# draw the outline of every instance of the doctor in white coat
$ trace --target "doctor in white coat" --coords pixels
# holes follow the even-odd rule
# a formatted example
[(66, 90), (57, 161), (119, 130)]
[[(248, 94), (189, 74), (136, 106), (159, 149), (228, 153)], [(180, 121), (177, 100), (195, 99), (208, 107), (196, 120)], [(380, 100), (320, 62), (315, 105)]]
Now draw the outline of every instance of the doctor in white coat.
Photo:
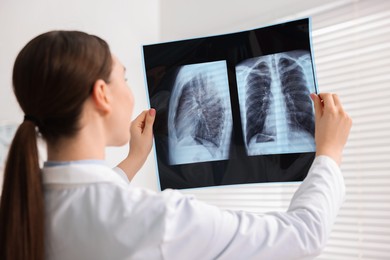
[[(315, 136), (317, 148), (316, 157), (306, 178), (293, 197), (287, 212), (276, 212), (262, 215), (224, 210), (201, 202), (171, 189), (159, 193), (129, 186), (131, 179), (143, 164), (152, 147), (152, 127), (155, 115), (155, 109), (144, 111), (131, 123), (134, 99), (125, 79), (125, 69), (117, 58), (112, 55), (107, 44), (98, 37), (75, 31), (52, 31), (36, 37), (23, 48), (16, 59), (13, 72), (13, 86), (16, 97), (25, 116), (14, 138), (6, 165), (0, 212), (0, 259), (153, 259), (295, 259), (312, 258), (319, 254), (324, 247), (345, 195), (343, 178), (339, 168), (342, 151), (347, 139), (351, 125), (351, 119), (344, 111), (336, 94), (311, 95), (315, 106), (316, 128)], [(131, 135), (130, 150), (127, 158), (114, 169), (109, 168), (104, 161), (106, 146), (120, 146), (129, 141)], [(40, 170), (38, 162), (37, 140), (38, 133), (46, 141), (48, 149), (48, 160)]]

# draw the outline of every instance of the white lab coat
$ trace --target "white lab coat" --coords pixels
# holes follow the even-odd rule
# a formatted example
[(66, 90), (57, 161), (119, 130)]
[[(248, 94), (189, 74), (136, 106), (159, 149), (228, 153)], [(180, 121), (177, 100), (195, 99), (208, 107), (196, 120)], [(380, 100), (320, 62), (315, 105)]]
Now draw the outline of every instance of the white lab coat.
[(46, 251), (47, 259), (95, 259), (215, 259), (296, 259), (311, 258), (319, 254), (325, 244), (345, 194), (345, 188), (343, 178), (338, 166), (333, 160), (325, 156), (319, 156), (314, 161), (308, 175), (295, 194), (287, 212), (271, 213), (259, 215), (249, 213), (223, 210), (196, 200), (192, 197), (173, 190), (165, 190), (159, 193), (140, 188), (132, 188), (121, 169), (112, 169), (103, 164), (85, 162), (71, 163), (67, 165), (42, 168), (45, 192), (46, 224)]

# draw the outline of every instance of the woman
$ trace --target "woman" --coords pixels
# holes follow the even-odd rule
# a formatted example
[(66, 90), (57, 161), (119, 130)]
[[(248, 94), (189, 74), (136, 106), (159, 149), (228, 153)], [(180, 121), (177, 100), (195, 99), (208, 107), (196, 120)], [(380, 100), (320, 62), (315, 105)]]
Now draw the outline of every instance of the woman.
[[(129, 187), (129, 182), (145, 161), (152, 145), (152, 129), (155, 113), (154, 108), (143, 112), (129, 125), (135, 100), (125, 81), (125, 70), (116, 57), (112, 55), (107, 44), (98, 37), (75, 31), (54, 31), (40, 35), (28, 43), (19, 54), (15, 62), (13, 74), (14, 91), (25, 117), (14, 138), (6, 165), (0, 212), (0, 259), (239, 259), (292, 259), (316, 256), (323, 248), (344, 197), (344, 182), (338, 166), (351, 126), (351, 119), (344, 111), (337, 96), (332, 94), (311, 95), (316, 109), (316, 157), (306, 178), (294, 196), (287, 212), (272, 213), (261, 216), (243, 212), (223, 211), (172, 190), (157, 193), (142, 189)], [(129, 141), (131, 135), (129, 156), (113, 170), (104, 164), (104, 151), (106, 146), (120, 146)], [(39, 169), (36, 139), (38, 132), (47, 143), (48, 159), (43, 168)]]

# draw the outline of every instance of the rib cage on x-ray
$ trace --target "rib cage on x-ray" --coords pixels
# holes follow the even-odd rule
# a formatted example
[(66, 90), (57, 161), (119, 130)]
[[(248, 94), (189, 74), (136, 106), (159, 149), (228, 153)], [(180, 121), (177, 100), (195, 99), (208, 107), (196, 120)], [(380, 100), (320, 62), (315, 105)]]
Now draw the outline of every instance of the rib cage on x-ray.
[(291, 51), (293, 52), (280, 53), (264, 56), (244, 61), (236, 67), (241, 114), (246, 147), (249, 155), (280, 153), (307, 152), (314, 151), (314, 117), (312, 104), (309, 94), (315, 92), (310, 54), (304, 51)]
[(232, 122), (229, 89), (227, 75), (226, 61), (213, 62), (187, 65), (182, 66), (179, 70), (173, 88), (170, 101), (168, 117), (169, 155), (170, 165), (188, 163), (228, 159), (232, 126)]

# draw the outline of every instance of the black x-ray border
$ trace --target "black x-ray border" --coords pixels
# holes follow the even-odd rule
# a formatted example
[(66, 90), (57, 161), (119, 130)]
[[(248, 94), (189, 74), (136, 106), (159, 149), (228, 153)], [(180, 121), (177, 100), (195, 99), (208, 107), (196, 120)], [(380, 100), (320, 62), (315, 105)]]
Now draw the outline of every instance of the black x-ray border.
[[(155, 153), (157, 160), (158, 179), (161, 190), (168, 188), (181, 189), (237, 184), (302, 181), (306, 176), (309, 168), (314, 158), (314, 152), (285, 154), (250, 156), (246, 154), (242, 132), (235, 70), (235, 66), (242, 61), (247, 59), (271, 54), (296, 50), (305, 50), (311, 52), (315, 88), (318, 93), (313, 54), (311, 46), (311, 18), (297, 20), (255, 29), (228, 34), (154, 44), (142, 46), (143, 60), (150, 106), (157, 110), (154, 128)], [(231, 154), (231, 158), (227, 160), (183, 164), (179, 165), (170, 165), (168, 158), (168, 113), (170, 96), (178, 68), (184, 65), (201, 63), (226, 60), (232, 110), (233, 126)]]

